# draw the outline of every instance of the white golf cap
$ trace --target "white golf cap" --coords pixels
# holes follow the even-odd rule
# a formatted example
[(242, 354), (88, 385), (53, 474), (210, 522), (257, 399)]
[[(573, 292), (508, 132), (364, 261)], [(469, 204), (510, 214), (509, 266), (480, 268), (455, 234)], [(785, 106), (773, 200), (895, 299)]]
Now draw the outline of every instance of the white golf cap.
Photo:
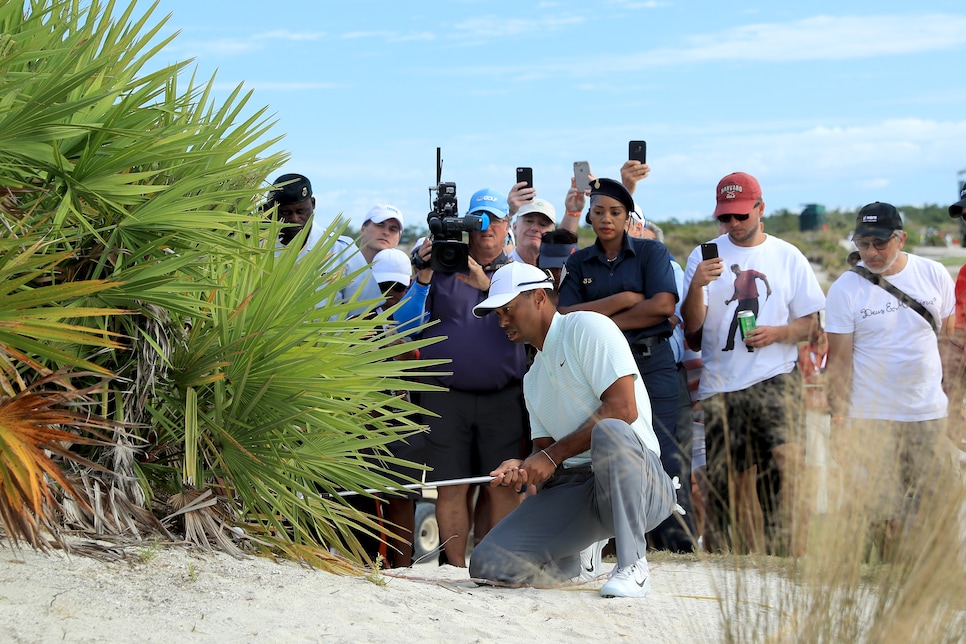
[(363, 224), (369, 221), (379, 224), (389, 219), (395, 219), (399, 222), (400, 228), (404, 227), (404, 219), (400, 210), (394, 206), (385, 204), (375, 205), (368, 213), (363, 220)]
[(545, 217), (552, 223), (556, 223), (556, 214), (553, 205), (542, 199), (534, 199), (520, 207), (515, 215), (516, 219), (529, 214), (539, 214)]
[(410, 284), (412, 267), (410, 258), (405, 252), (395, 248), (381, 250), (374, 256), (372, 264), (372, 271), (377, 283), (396, 282), (407, 286)]
[(480, 319), (495, 309), (504, 306), (522, 292), (540, 289), (552, 289), (554, 284), (553, 278), (545, 271), (524, 262), (511, 262), (498, 269), (492, 276), (488, 297), (473, 308), (473, 314)]

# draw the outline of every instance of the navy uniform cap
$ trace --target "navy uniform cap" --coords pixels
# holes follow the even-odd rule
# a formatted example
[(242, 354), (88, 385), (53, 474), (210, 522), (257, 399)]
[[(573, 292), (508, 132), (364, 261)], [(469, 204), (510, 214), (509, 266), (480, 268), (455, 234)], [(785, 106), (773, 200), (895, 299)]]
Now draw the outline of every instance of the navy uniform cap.
[(634, 202), (632, 196), (624, 186), (619, 182), (612, 179), (602, 178), (591, 181), (591, 189), (590, 196), (592, 202), (595, 196), (601, 195), (610, 197), (621, 203), (626, 209), (629, 215), (634, 209)]
[(301, 202), (306, 200), (312, 197), (312, 189), (310, 181), (304, 176), (299, 174), (285, 174), (280, 176), (273, 181), (273, 189), (269, 194), (265, 205), (266, 209), (276, 205), (283, 206)]

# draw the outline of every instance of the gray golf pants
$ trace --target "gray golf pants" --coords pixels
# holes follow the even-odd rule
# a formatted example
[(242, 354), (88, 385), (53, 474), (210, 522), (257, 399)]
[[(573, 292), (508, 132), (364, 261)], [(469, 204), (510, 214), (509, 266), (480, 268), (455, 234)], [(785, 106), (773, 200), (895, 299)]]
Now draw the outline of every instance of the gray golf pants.
[(577, 577), (579, 570), (579, 552), (593, 543), (615, 536), (619, 568), (629, 566), (644, 556), (647, 548), (645, 534), (669, 516), (676, 500), (672, 482), (665, 472), (657, 455), (645, 447), (628, 424), (617, 419), (603, 419), (593, 428), (591, 450), (593, 473), (583, 480), (548, 487), (523, 501), (521, 505), (496, 525), (472, 552), (469, 569), (471, 578), (511, 583), (545, 585)]

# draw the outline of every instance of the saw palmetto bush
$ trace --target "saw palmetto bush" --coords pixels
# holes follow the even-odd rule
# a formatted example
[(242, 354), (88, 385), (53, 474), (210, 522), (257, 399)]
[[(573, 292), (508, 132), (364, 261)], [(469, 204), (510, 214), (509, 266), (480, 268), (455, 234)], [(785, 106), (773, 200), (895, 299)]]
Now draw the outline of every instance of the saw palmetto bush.
[(213, 82), (182, 81), (187, 63), (152, 67), (153, 58), (171, 39), (159, 37), (164, 20), (151, 24), (152, 9), (137, 16), (135, 4), (41, 0), (0, 5), (0, 377), (0, 519), (8, 537), (43, 547), (45, 534), (58, 541), (66, 529), (88, 534), (181, 537), (231, 550), (244, 545), (279, 549), (320, 562), (330, 546), (360, 556), (352, 529), (372, 529), (376, 524), (331, 493), (340, 489), (386, 488), (384, 444), (416, 430), (412, 406), (383, 392), (403, 387), (402, 377), (425, 364), (390, 360), (402, 350), (383, 329), (385, 316), (349, 320), (344, 306), (316, 309), (350, 279), (334, 261), (330, 243), (343, 227), (337, 219), (328, 240), (298, 259), (296, 248), (274, 251), (276, 227), (257, 210), (266, 179), (283, 162), (264, 109), (249, 109), (250, 96), (237, 89), (220, 103), (213, 98)]

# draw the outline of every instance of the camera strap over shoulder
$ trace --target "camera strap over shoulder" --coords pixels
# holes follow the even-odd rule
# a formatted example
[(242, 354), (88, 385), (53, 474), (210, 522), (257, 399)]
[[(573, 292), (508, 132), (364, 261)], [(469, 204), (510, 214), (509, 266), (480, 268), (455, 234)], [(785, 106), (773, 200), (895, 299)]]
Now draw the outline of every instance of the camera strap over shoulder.
[(506, 253), (501, 253), (498, 257), (488, 264), (482, 267), (486, 273), (494, 272), (503, 266), (513, 261), (509, 257), (504, 254)]
[(883, 277), (872, 272), (863, 266), (855, 266), (850, 270), (867, 279), (874, 284), (882, 288), (894, 296), (902, 303), (915, 311), (920, 315), (928, 322), (934, 333), (938, 336), (938, 326), (932, 314), (920, 303), (903, 291), (895, 286)]

